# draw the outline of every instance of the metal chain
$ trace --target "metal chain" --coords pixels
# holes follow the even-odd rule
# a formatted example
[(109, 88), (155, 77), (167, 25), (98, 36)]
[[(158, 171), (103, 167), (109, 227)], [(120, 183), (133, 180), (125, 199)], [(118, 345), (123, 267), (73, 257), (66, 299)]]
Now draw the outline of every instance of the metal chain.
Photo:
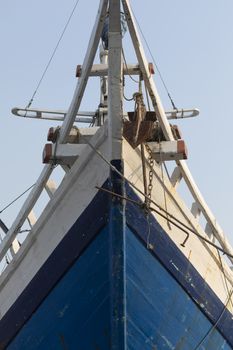
[[(145, 142), (145, 147), (148, 153), (148, 157), (149, 169), (149, 176), (148, 187), (147, 196), (148, 196), (150, 200), (151, 198), (153, 186), (153, 174), (154, 160), (152, 156), (152, 152), (149, 146)], [(150, 202), (146, 204), (150, 204)]]

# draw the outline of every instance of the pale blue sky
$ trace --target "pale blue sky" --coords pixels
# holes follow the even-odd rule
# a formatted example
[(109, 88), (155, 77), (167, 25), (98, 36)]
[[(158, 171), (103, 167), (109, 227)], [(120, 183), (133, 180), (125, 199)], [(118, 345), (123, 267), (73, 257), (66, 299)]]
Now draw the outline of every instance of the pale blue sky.
[[(233, 212), (232, 197), (232, 181), (233, 177), (232, 150), (233, 111), (231, 106), (233, 90), (233, 0), (176, 0), (144, 0), (132, 0), (131, 4), (176, 105), (182, 108), (197, 107), (201, 112), (200, 117), (179, 122), (185, 140), (188, 146), (189, 154), (188, 164), (196, 181), (208, 204), (233, 243), (233, 234), (231, 218)], [(43, 147), (45, 143), (48, 129), (53, 123), (12, 117), (10, 111), (13, 106), (26, 106), (32, 95), (76, 0), (45, 0), (35, 1), (31, 0), (7, 1), (0, 0), (0, 37), (1, 49), (0, 70), (1, 74), (0, 97), (0, 136), (1, 158), (0, 209), (36, 180), (42, 168), (41, 157)], [(68, 109), (76, 82), (75, 75), (76, 63), (81, 65), (98, 6), (99, 0), (80, 0), (79, 4), (48, 72), (34, 100), (32, 107), (58, 109)], [(96, 109), (99, 95), (93, 87), (85, 99), (82, 109)], [(0, 215), (9, 226), (18, 209), (17, 205)], [(171, 108), (157, 73), (155, 77), (166, 110)], [(135, 61), (128, 43), (129, 38), (127, 34), (124, 40), (129, 63)]]

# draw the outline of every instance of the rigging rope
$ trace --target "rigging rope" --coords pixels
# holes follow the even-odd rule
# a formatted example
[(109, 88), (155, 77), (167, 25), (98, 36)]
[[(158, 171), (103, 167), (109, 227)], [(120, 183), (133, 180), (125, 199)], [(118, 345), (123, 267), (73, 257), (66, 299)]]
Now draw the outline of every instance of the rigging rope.
[(216, 321), (206, 333), (202, 338), (197, 345), (193, 350), (198, 350), (199, 348), (203, 343), (206, 339), (212, 332), (217, 326), (221, 319), (226, 309), (231, 298), (233, 294), (233, 287), (227, 298), (223, 308), (217, 320)]
[[(162, 211), (166, 214), (163, 214), (156, 209), (150, 206), (149, 209), (154, 212), (160, 216), (164, 219), (169, 221), (172, 224), (183, 232), (189, 235), (189, 234), (188, 230), (207, 243), (223, 253), (229, 257), (233, 258), (233, 255), (232, 255), (227, 252), (222, 248), (218, 246), (214, 243), (198, 233), (192, 229), (168, 212), (167, 212), (162, 208), (157, 205), (161, 211)], [(96, 186), (97, 189), (110, 194), (114, 196), (130, 202), (134, 204), (143, 209), (145, 208), (145, 204), (139, 202), (128, 197), (123, 196), (119, 194), (106, 189)], [(122, 175), (122, 176), (125, 180), (131, 184), (133, 184), (129, 181)], [(167, 215), (171, 217), (172, 219), (168, 218)], [(151, 200), (152, 203), (155, 204), (155, 202)], [(140, 192), (139, 188), (138, 191)], [(114, 165), (113, 168), (115, 168)], [(116, 168), (115, 171), (117, 170)], [(178, 222), (179, 224), (176, 223)]]
[[(228, 295), (228, 297), (231, 293), (231, 290), (230, 292), (229, 287), (227, 281), (227, 276), (226, 276), (224, 268), (222, 259), (220, 255), (219, 251), (217, 251), (219, 259), (221, 265), (221, 269), (224, 277), (224, 280), (226, 288)], [(231, 300), (230, 300), (232, 308), (233, 308), (233, 301)]]
[(1, 210), (0, 209), (0, 214), (6, 210), (8, 208), (19, 199), (25, 194), (33, 187), (34, 187), (36, 183), (35, 183), (28, 188), (21, 194), (13, 200)]
[[(61, 41), (64, 35), (69, 24), (77, 6), (80, 0), (77, 0), (74, 6), (66, 23), (55, 47), (49, 60), (44, 70), (40, 79), (32, 96), (26, 107), (25, 107), (26, 109), (30, 107), (39, 88), (52, 61), (58, 48)], [(26, 111), (25, 115), (26, 117), (26, 113), (27, 113)]]
[(148, 50), (151, 56), (153, 62), (158, 72), (159, 76), (167, 94), (173, 108), (173, 109), (177, 110), (177, 108), (175, 104), (173, 99), (172, 98), (167, 86), (160, 70), (157, 63), (156, 62), (149, 45), (145, 36), (135, 14), (132, 9), (132, 12), (141, 34), (144, 40)]
[(138, 84), (140, 81), (139, 79), (139, 81), (133, 78), (131, 74), (130, 75), (128, 67), (124, 52), (123, 47), (122, 49), (122, 54), (125, 65), (128, 75), (132, 81)]
[[(153, 200), (150, 198), (142, 191), (128, 179), (109, 161), (103, 156), (101, 152), (94, 147), (90, 142), (86, 140), (86, 142), (101, 159), (114, 171), (130, 185), (139, 193), (146, 198), (151, 201), (151, 203), (155, 205), (157, 208), (165, 213), (165, 216), (156, 209), (150, 207), (151, 210), (155, 212), (159, 215), (163, 217), (167, 220), (169, 219), (170, 222), (182, 231), (188, 235), (189, 235), (189, 231), (194, 234), (202, 240), (208, 244), (214, 247), (230, 258), (233, 259), (233, 255), (229, 253), (221, 247), (220, 247), (188, 226), (170, 213), (165, 210), (161, 207)], [(121, 196), (122, 199), (126, 199), (138, 205), (142, 206), (142, 204), (129, 198)], [(113, 193), (112, 194), (116, 195), (120, 197), (120, 195)], [(174, 219), (171, 221), (170, 217), (171, 218)], [(177, 221), (175, 223), (173, 220)], [(168, 215), (170, 218), (167, 217)], [(183, 227), (179, 226), (182, 225)]]
[[(130, 75), (128, 67), (124, 52), (123, 48), (122, 47), (122, 55), (126, 69), (126, 70), (128, 74), (128, 75), (132, 81), (138, 84), (140, 83), (140, 79), (139, 81), (133, 78), (131, 74)], [(124, 93), (125, 81), (125, 77), (123, 73), (123, 98), (127, 101), (129, 102), (130, 101), (134, 100), (134, 96), (131, 97), (133, 98), (127, 98)]]

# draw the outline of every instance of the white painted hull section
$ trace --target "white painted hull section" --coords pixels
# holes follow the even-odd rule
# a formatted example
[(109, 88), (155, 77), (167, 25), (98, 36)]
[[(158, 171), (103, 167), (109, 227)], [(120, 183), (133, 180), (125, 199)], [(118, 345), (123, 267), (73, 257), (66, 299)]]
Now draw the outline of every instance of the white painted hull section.
[[(13, 260), (0, 277), (0, 315), (3, 317), (41, 267), (64, 237), (69, 230), (91, 201), (97, 192), (96, 186), (102, 186), (108, 177), (109, 173), (109, 169), (103, 161), (100, 161), (99, 156), (87, 145), (86, 149), (63, 180), (63, 182), (57, 190), (52, 198), (35, 224), (32, 230), (24, 242), (21, 248), (15, 256)], [(99, 149), (104, 155), (107, 151), (107, 143), (102, 141), (106, 130), (102, 129), (97, 133), (92, 141), (94, 145), (98, 145)]]
[[(102, 160), (98, 154), (87, 145), (80, 157), (67, 175), (29, 234), (16, 256), (0, 277), (0, 313), (2, 318), (64, 237), (74, 223), (94, 197), (97, 192), (96, 186), (101, 187), (109, 175), (109, 166)], [(179, 250), (183, 253), (223, 303), (227, 301), (228, 293), (217, 250), (201, 240), (192, 233), (184, 247), (180, 246), (186, 235), (173, 225), (169, 225), (167, 221), (156, 214), (156, 219), (174, 242)], [(154, 174), (152, 198), (156, 203), (191, 228), (195, 230), (204, 237), (208, 237), (197, 220), (186, 206), (175, 189), (171, 185), (165, 174), (161, 175), (161, 167), (156, 163), (154, 167)], [(125, 175), (136, 187), (143, 191), (141, 159), (139, 151), (134, 151), (128, 143), (124, 140), (123, 148)], [(104, 156), (108, 153), (108, 143), (105, 130), (103, 127), (95, 136), (91, 143), (98, 145), (99, 152)], [(224, 269), (227, 279), (227, 286), (231, 290), (233, 282), (232, 272), (223, 260)], [(229, 302), (227, 307), (233, 313), (232, 302)], [(148, 237), (148, 249), (150, 249), (150, 237)], [(143, 195), (139, 195), (143, 201)]]

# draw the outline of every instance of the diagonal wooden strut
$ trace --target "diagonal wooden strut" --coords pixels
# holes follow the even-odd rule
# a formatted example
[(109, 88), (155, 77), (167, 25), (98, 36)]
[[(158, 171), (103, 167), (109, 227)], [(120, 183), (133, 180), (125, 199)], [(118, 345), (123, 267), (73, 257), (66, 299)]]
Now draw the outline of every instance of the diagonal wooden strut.
[(100, 39), (103, 27), (105, 17), (107, 12), (108, 0), (101, 0), (99, 7), (98, 13), (95, 24), (92, 31), (90, 39), (82, 68), (82, 73), (79, 79), (69, 108), (64, 121), (61, 128), (60, 134), (59, 143), (65, 143), (68, 135), (72, 127), (79, 109), (82, 99), (87, 83), (88, 79), (96, 53), (97, 49)]
[[(106, 15), (108, 3), (108, 0), (101, 0), (100, 3), (97, 17), (92, 32), (84, 62), (82, 75), (79, 80), (70, 106), (61, 128), (59, 143), (65, 143), (66, 138), (70, 131), (76, 117), (88, 79), (89, 72), (90, 72), (97, 49), (103, 26), (104, 19)], [(53, 170), (53, 165), (46, 165), (43, 169), (39, 178), (35, 186), (31, 191), (24, 204), (7, 234), (4, 238), (0, 247), (0, 261), (1, 261), (17, 235), (18, 231), (25, 221), (41, 194)]]

